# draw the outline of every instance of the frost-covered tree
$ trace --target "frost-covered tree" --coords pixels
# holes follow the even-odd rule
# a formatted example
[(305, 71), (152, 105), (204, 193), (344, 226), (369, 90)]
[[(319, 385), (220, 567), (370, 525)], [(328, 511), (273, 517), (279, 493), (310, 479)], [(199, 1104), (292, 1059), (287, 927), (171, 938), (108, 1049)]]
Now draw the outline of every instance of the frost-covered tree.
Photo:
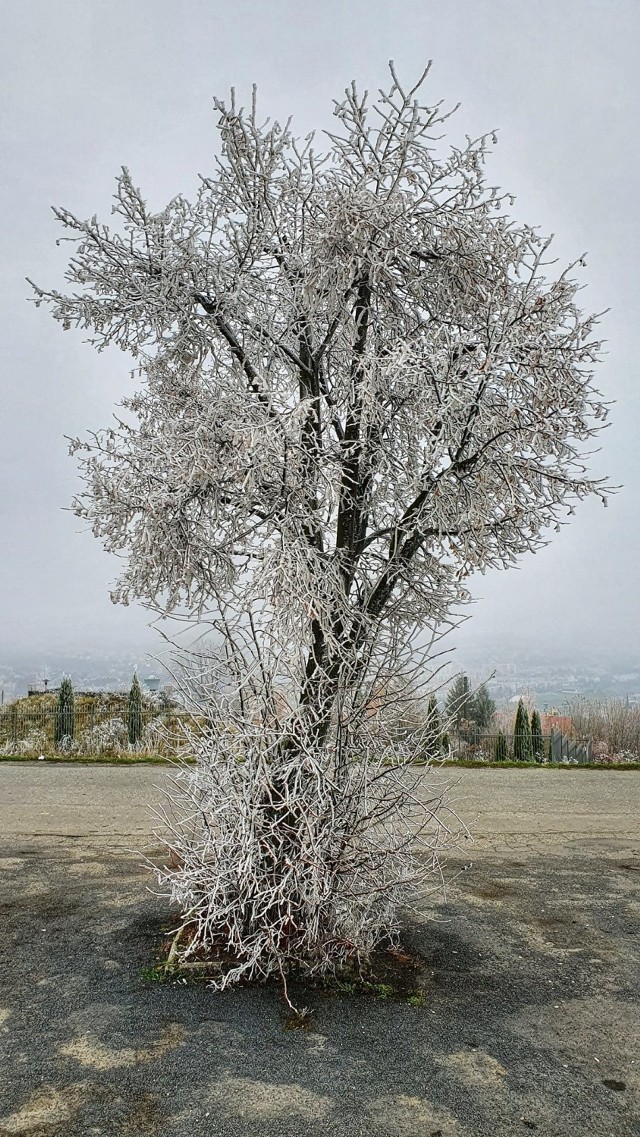
[[(522, 553), (538, 549), (577, 500), (605, 490), (585, 473), (584, 453), (606, 411), (590, 377), (598, 352), (593, 317), (580, 314), (571, 268), (556, 272), (538, 230), (509, 220), (504, 197), (484, 181), (489, 136), (446, 150), (440, 140), (447, 111), (402, 87), (392, 68), (392, 84), (372, 102), (352, 86), (335, 108), (336, 125), (321, 151), (285, 126), (260, 120), (254, 99), (249, 109), (216, 100), (222, 150), (192, 203), (180, 196), (154, 214), (126, 169), (117, 178), (113, 226), (55, 209), (66, 238), (75, 243), (65, 292), (35, 290), (63, 327), (86, 330), (97, 350), (116, 344), (136, 359), (141, 387), (108, 429), (76, 443), (86, 487), (74, 507), (108, 549), (127, 559), (113, 601), (140, 600), (163, 614), (183, 615), (214, 627), (221, 644), (220, 675), (201, 676), (204, 693), (215, 690), (218, 705), (206, 738), (193, 737), (199, 765), (174, 791), (190, 824), (175, 831), (176, 858), (165, 878), (190, 927), (181, 954), (219, 947), (233, 963), (220, 985), (242, 976), (284, 973), (293, 960), (320, 971), (347, 957), (363, 958), (383, 936), (397, 931), (399, 904), (430, 879), (401, 826), (417, 824), (436, 870), (438, 849), (448, 834), (435, 798), (412, 792), (410, 776), (384, 763), (390, 753), (372, 692), (385, 690), (409, 659), (416, 631), (437, 634), (466, 595), (464, 583), (473, 572), (512, 565)], [(408, 821), (407, 803), (422, 803), (422, 822)]]

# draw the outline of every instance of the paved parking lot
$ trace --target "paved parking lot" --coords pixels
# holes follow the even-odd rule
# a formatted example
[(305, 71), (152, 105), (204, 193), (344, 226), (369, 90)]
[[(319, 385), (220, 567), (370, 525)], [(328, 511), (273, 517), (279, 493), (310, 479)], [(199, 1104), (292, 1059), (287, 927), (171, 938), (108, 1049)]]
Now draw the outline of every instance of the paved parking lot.
[[(561, 842), (566, 838), (638, 837), (640, 830), (640, 771), (469, 769), (459, 771), (450, 767), (429, 773), (436, 784), (449, 783), (451, 800), (472, 831), (477, 848)], [(134, 840), (144, 841), (154, 827), (148, 806), (162, 802), (162, 786), (168, 778), (166, 766), (90, 766), (50, 763), (0, 763), (0, 833), (6, 836), (57, 836), (128, 845)]]
[(433, 902), (422, 926), (407, 928), (407, 944), (422, 955), (415, 982), (422, 1006), (396, 994), (385, 999), (300, 991), (314, 1013), (309, 1030), (289, 1030), (277, 985), (216, 994), (203, 984), (159, 984), (145, 979), (174, 917), (131, 849), (151, 841), (146, 804), (165, 775), (159, 768), (47, 766), (0, 766), (0, 1135), (35, 1137), (144, 1137), (495, 1137), (537, 1133), (546, 1137), (640, 1137), (640, 1062), (638, 934), (640, 918), (639, 772), (466, 771), (454, 793), (465, 821), (476, 815), (476, 843), (450, 864), (449, 900)]

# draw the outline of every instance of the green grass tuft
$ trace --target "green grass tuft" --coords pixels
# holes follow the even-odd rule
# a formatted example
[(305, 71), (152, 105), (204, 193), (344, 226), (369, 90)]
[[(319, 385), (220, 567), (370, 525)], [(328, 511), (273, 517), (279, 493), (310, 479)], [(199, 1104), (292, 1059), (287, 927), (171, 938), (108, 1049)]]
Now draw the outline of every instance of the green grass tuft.
[(166, 966), (162, 963), (158, 963), (153, 965), (143, 967), (140, 972), (140, 978), (146, 982), (165, 983), (170, 981), (173, 977), (167, 971)]

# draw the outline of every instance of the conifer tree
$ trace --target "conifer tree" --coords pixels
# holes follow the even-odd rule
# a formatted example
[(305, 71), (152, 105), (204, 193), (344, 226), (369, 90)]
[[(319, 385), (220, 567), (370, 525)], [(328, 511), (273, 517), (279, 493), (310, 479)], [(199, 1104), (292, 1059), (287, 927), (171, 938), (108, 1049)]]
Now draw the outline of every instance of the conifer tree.
[(482, 684), (475, 692), (470, 701), (466, 716), (470, 720), (473, 725), (475, 735), (479, 736), (490, 727), (496, 709), (495, 704), (489, 693), (485, 684)]
[(507, 742), (506, 737), (503, 731), (499, 731), (498, 735), (495, 742), (494, 753), (494, 761), (499, 762), (507, 760), (508, 754)]
[(477, 690), (473, 697), (469, 716), (476, 725), (481, 729), (487, 729), (490, 725), (496, 710), (495, 703), (491, 697), (485, 684), (482, 684)]
[(445, 713), (446, 717), (454, 728), (457, 734), (461, 733), (463, 722), (470, 717), (470, 707), (472, 699), (469, 678), (463, 674), (457, 677), (447, 693), (445, 705)]
[(467, 676), (463, 674), (456, 678), (447, 695), (445, 707), (445, 713), (452, 723), (458, 735), (468, 741), (477, 741), (479, 736), (488, 728), (495, 712), (495, 705), (484, 683), (473, 693)]
[(534, 710), (531, 717), (531, 741), (532, 755), (533, 759), (541, 764), (544, 760), (544, 743), (540, 716), (538, 711)]
[(514, 759), (517, 761), (531, 761), (532, 755), (531, 729), (527, 710), (521, 698), (518, 703), (514, 731)]
[(442, 745), (442, 731), (440, 713), (436, 696), (432, 694), (429, 699), (427, 713), (427, 722), (424, 737), (425, 744), (424, 749), (424, 757), (427, 759), (439, 758)]
[(74, 739), (74, 696), (71, 681), (68, 676), (64, 676), (60, 685), (56, 710), (55, 733), (55, 742), (57, 746), (61, 745), (65, 738)]
[(143, 720), (142, 693), (137, 675), (135, 672), (129, 694), (128, 707), (128, 734), (130, 745), (136, 745), (139, 741), (142, 735), (143, 725)]

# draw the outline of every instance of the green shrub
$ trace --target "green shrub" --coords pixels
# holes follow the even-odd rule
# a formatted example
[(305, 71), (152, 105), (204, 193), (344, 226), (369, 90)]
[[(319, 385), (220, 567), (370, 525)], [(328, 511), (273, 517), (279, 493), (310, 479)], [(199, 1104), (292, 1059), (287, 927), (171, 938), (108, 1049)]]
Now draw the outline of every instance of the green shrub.
[(142, 693), (138, 679), (137, 674), (134, 674), (128, 701), (128, 737), (131, 745), (135, 745), (139, 742), (143, 732), (143, 716)]
[(73, 739), (75, 728), (74, 695), (72, 685), (69, 677), (65, 676), (62, 680), (57, 699), (55, 727), (55, 745), (60, 747), (65, 739)]
[(531, 761), (533, 756), (532, 752), (531, 729), (527, 710), (521, 698), (518, 703), (514, 731), (514, 741), (513, 756), (515, 761)]
[(532, 755), (535, 761), (540, 762), (544, 762), (544, 743), (540, 716), (538, 711), (534, 709), (531, 719), (531, 743)]
[(496, 739), (494, 749), (494, 761), (506, 761), (508, 758), (508, 750), (506, 737), (503, 731), (500, 731)]

